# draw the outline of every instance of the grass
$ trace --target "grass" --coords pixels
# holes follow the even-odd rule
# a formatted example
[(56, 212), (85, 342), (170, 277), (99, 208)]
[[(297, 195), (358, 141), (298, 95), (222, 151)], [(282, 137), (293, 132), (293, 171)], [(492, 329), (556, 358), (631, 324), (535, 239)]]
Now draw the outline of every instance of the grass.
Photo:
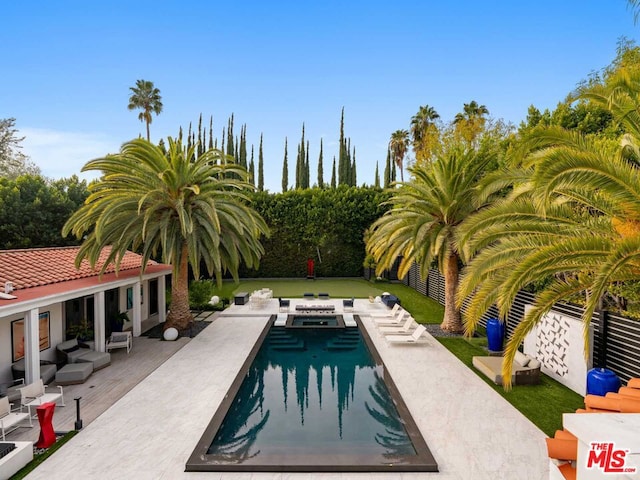
[[(515, 386), (509, 392), (489, 380), (472, 366), (472, 357), (476, 355), (486, 355), (486, 337), (477, 337), (469, 339), (457, 337), (439, 337), (438, 339), (446, 348), (484, 381), (549, 436), (553, 436), (554, 430), (562, 428), (562, 414), (573, 412), (578, 408), (583, 407), (583, 397), (545, 375), (541, 375), (541, 384), (531, 386)], [(232, 297), (235, 293), (243, 291), (250, 292), (265, 287), (272, 288), (275, 297), (302, 297), (305, 292), (326, 292), (332, 297), (340, 298), (377, 296), (386, 291), (398, 297), (401, 301), (403, 307), (412, 313), (418, 323), (438, 324), (442, 322), (444, 307), (435, 301), (402, 284), (382, 282), (371, 283), (363, 279), (320, 279), (316, 280), (294, 279), (244, 280), (237, 284), (226, 282), (217, 294)]]
[(69, 432), (59, 439), (43, 453), (34, 456), (33, 460), (11, 477), (10, 480), (19, 480), (24, 478), (60, 448), (79, 432), (74, 430)]
[(584, 406), (583, 397), (545, 375), (541, 375), (541, 381), (539, 385), (514, 386), (511, 391), (506, 391), (500, 386), (496, 385), (486, 377), (478, 373), (472, 365), (472, 356), (488, 354), (482, 345), (486, 343), (486, 337), (473, 338), (469, 339), (461, 338), (438, 337), (437, 339), (464, 364), (473, 371), (486, 383), (516, 408), (547, 435), (552, 437), (556, 429), (562, 429), (562, 413), (573, 413), (576, 409)]
[(384, 292), (388, 292), (398, 297), (401, 301), (403, 307), (412, 313), (418, 323), (441, 323), (444, 309), (439, 303), (402, 284), (397, 283), (379, 282), (373, 283), (362, 279), (351, 278), (347, 279), (318, 279), (314, 280), (298, 279), (259, 279), (243, 280), (238, 284), (231, 282), (224, 282), (222, 288), (215, 291), (215, 295), (229, 298), (240, 292), (251, 292), (266, 287), (272, 289), (274, 297), (283, 297), (302, 298), (305, 292), (317, 294), (322, 292), (336, 298), (369, 298), (369, 296), (379, 296)]

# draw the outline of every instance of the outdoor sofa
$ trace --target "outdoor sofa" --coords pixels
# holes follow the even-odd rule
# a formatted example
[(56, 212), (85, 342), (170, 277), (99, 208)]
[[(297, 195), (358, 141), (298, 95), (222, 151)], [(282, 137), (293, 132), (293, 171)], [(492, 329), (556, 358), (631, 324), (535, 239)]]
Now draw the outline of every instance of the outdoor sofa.
[[(513, 362), (512, 377), (512, 385), (523, 385), (538, 384), (540, 381), (540, 369), (541, 365), (539, 361), (531, 357), (520, 352), (517, 352)], [(498, 385), (502, 385), (502, 371), (503, 357), (497, 356), (473, 356), (472, 363), (474, 367)]]

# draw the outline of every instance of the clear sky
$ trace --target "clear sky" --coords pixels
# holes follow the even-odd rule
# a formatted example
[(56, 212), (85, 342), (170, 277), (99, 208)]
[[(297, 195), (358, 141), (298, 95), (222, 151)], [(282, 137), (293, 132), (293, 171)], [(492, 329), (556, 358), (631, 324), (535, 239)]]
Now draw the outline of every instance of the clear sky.
[(285, 136), (289, 139), (289, 185), (294, 183), (295, 150), (304, 121), (310, 145), (311, 181), (315, 181), (320, 141), (323, 137), (325, 182), (330, 179), (332, 157), (337, 154), (340, 111), (345, 108), (345, 130), (356, 150), (358, 183), (373, 183), (376, 161), (382, 175), (390, 133), (407, 126), (420, 105), (432, 105), (447, 122), (472, 99), (487, 106), (492, 117), (516, 124), (525, 119), (528, 105), (552, 109), (588, 74), (609, 64), (615, 56), (617, 40), (622, 36), (637, 41), (639, 29), (625, 0), (485, 0), (448, 2), (428, 0), (365, 1), (207, 1), (117, 0), (100, 2), (27, 0), (2, 2), (1, 19), (0, 118), (15, 117), (19, 133), (26, 137), (23, 149), (48, 177), (57, 178), (78, 174), (86, 161), (117, 151), (122, 143), (145, 133), (145, 127), (127, 107), (130, 87), (139, 79), (151, 80), (161, 92), (165, 110), (151, 124), (152, 141), (177, 134), (179, 127), (213, 115), (215, 133), (219, 138), (230, 114), (235, 113), (235, 133), (246, 122), (248, 142), (257, 148), (260, 134), (264, 133), (265, 187), (271, 191), (280, 191)]

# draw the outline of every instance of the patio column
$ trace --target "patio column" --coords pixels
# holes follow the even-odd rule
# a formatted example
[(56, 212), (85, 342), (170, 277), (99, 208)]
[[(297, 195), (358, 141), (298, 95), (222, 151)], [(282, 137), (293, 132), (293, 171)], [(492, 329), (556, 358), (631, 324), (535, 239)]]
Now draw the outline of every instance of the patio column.
[(105, 335), (106, 337), (105, 314), (105, 291), (101, 291), (94, 294), (94, 329), (95, 351), (100, 352), (105, 352), (106, 348)]
[(35, 308), (26, 312), (24, 322), (24, 349), (25, 371), (25, 384), (30, 384), (40, 378), (40, 351), (39, 347), (40, 343), (39, 324), (39, 309)]
[(159, 305), (158, 306), (158, 319), (159, 323), (164, 323), (166, 320), (166, 275), (162, 275), (162, 276), (158, 278), (158, 297), (157, 295)]
[(141, 332), (141, 283), (138, 281), (133, 284), (133, 317), (132, 321), (133, 325), (133, 336), (136, 337), (140, 336)]

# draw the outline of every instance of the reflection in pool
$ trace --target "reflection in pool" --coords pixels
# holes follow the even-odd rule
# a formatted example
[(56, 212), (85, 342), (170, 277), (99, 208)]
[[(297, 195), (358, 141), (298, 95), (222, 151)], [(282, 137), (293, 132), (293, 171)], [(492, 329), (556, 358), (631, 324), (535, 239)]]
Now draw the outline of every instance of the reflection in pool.
[(226, 411), (217, 413), (208, 430), (201, 441), (205, 450), (199, 455), (196, 450), (187, 464), (187, 470), (358, 470), (389, 469), (391, 464), (403, 470), (436, 471), (437, 467), (407, 411), (409, 422), (401, 417), (396, 406), (398, 398), (394, 399), (385, 381), (384, 367), (370, 352), (359, 328), (306, 328), (302, 329), (271, 327)]

